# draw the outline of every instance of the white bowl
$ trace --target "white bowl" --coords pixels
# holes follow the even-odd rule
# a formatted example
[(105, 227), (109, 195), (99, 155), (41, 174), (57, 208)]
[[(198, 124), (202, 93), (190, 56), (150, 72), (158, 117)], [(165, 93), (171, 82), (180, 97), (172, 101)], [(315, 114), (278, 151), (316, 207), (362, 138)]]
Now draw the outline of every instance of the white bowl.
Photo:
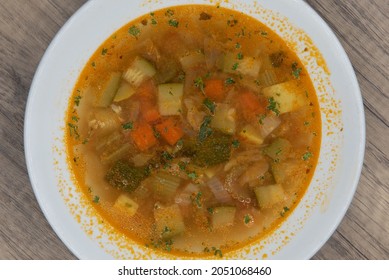
[[(269, 26), (288, 42), (296, 51), (309, 72), (318, 93), (322, 114), (322, 143), (319, 162), (309, 189), (296, 209), (280, 227), (268, 237), (240, 250), (226, 254), (224, 258), (257, 259), (309, 259), (326, 242), (341, 221), (354, 195), (362, 167), (365, 139), (365, 127), (362, 100), (355, 74), (347, 56), (334, 34), (322, 19), (302, 0), (248, 1), (228, 0), (221, 6), (242, 11), (255, 17)], [(155, 258), (171, 258), (171, 256), (153, 252), (112, 231), (111, 225), (106, 225), (78, 191), (72, 180), (66, 161), (64, 140), (65, 126), (64, 120), (69, 97), (80, 72), (89, 58), (102, 42), (116, 30), (136, 17), (167, 6), (181, 5), (184, 1), (172, 0), (165, 1), (117, 0), (114, 5), (110, 1), (96, 0), (87, 2), (61, 29), (48, 48), (37, 70), (30, 90), (25, 117), (25, 151), (28, 170), (33, 188), (43, 212), (54, 230), (70, 250), (81, 259), (100, 259), (125, 258), (132, 259)], [(327, 64), (303, 51), (305, 47), (320, 54)], [(187, 0), (187, 4), (211, 4), (208, 0)]]

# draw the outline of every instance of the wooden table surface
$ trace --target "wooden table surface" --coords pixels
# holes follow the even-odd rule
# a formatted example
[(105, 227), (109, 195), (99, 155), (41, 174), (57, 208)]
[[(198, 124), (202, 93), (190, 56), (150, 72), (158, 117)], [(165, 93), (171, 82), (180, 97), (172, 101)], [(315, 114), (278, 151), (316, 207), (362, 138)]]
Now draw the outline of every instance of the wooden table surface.
[[(24, 113), (30, 85), (37, 66), (44, 52), (56, 33), (71, 15), (83, 4), (86, 0), (0, 0), (0, 9), (0, 152), (0, 259), (74, 259), (75, 257), (65, 246), (53, 231), (40, 210), (29, 181), (24, 157), (23, 138), (23, 129)], [(309, 0), (308, 3), (319, 13), (335, 32), (350, 58), (356, 72), (363, 96), (366, 119), (366, 151), (361, 178), (356, 194), (344, 219), (334, 234), (313, 258), (318, 259), (389, 259), (389, 174), (388, 170), (389, 138), (389, 84), (388, 80), (389, 74), (389, 2), (385, 0), (357, 1), (337, 0)]]

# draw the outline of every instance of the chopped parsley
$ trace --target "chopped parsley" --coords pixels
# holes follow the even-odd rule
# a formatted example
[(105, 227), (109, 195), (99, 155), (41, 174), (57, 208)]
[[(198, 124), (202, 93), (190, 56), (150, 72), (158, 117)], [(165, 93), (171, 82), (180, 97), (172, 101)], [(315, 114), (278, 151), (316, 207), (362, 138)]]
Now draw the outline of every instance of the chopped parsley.
[(263, 114), (259, 116), (259, 123), (262, 125), (265, 123), (263, 122), (266, 117), (266, 116), (267, 115)]
[(236, 63), (233, 64), (232, 69), (233, 70), (237, 70), (237, 69), (239, 65), (240, 64), (236, 62)]
[(203, 80), (201, 77), (199, 77), (195, 79), (194, 83), (195, 87), (196, 87), (202, 91), (204, 94), (204, 90), (205, 86)]
[(237, 57), (240, 61), (241, 60), (243, 59), (243, 55), (240, 51), (237, 55)]
[(163, 151), (161, 154), (162, 158), (166, 161), (170, 161), (173, 160), (173, 156), (168, 152), (167, 151)]
[(169, 25), (173, 27), (178, 28), (179, 22), (175, 19), (170, 19), (168, 22)]
[(283, 209), (280, 213), (281, 217), (283, 217), (286, 213), (287, 212), (290, 210), (289, 208), (285, 206), (284, 208), (283, 206)]
[(174, 15), (174, 11), (170, 9), (169, 9), (165, 12), (165, 16), (166, 16), (170, 17)]
[(312, 157), (314, 155), (312, 153), (308, 151), (308, 152), (305, 153), (302, 157), (303, 160), (306, 161)]
[(311, 125), (310, 124), (310, 122), (306, 121), (304, 121), (304, 125), (307, 126)]
[(280, 113), (279, 108), (279, 104), (275, 101), (273, 97), (271, 97), (268, 99), (269, 105), (268, 104), (267, 109), (272, 111), (278, 116)]
[(244, 222), (246, 225), (250, 223), (252, 220), (252, 219), (251, 215), (247, 214), (244, 216)]
[(232, 146), (235, 148), (239, 148), (240, 144), (240, 141), (236, 139), (232, 141)]
[(225, 84), (229, 85), (234, 84), (235, 84), (235, 80), (234, 79), (229, 77), (229, 79), (228, 77), (225, 81)]
[(200, 190), (193, 198), (193, 202), (198, 208), (202, 208), (201, 200), (202, 194), (202, 193)]
[(95, 67), (96, 65), (97, 64), (93, 61), (91, 64), (92, 67)]
[(204, 98), (203, 104), (207, 107), (209, 111), (213, 114), (215, 113), (215, 109), (216, 107), (215, 103), (208, 98), (206, 98), (205, 100)]
[(235, 19), (232, 19), (230, 20), (231, 19), (227, 20), (227, 25), (231, 27), (233, 27), (239, 22)]
[(74, 97), (74, 102), (76, 106), (79, 106), (81, 98), (83, 98), (79, 95), (78, 95)]
[(211, 214), (215, 213), (214, 212), (214, 208), (213, 207), (209, 207), (208, 209), (207, 207), (207, 211)]
[(123, 129), (128, 130), (133, 129), (133, 122), (128, 122), (122, 125), (122, 127)]
[(130, 35), (135, 36), (133, 37), (137, 37), (140, 33), (141, 32), (139, 28), (137, 26), (133, 25), (134, 26), (130, 27), (128, 31)]
[(220, 249), (216, 249), (214, 252), (214, 255), (219, 257), (220, 258), (224, 257), (223, 256), (222, 251)]
[(240, 43), (236, 43), (235, 48), (237, 49), (241, 48), (241, 47)]
[(187, 163), (182, 161), (180, 161), (179, 163), (178, 161), (178, 165), (180, 169), (180, 170), (184, 171), (186, 169)]
[(78, 126), (72, 123), (68, 123), (69, 130), (70, 136), (74, 136), (75, 139), (79, 139), (80, 137), (78, 130)]
[(156, 25), (157, 23), (158, 22), (154, 19), (156, 18), (151, 18), (151, 24)]
[(261, 31), (261, 35), (263, 36), (267, 36), (269, 34), (265, 31)]
[(103, 48), (101, 53), (102, 55), (106, 55), (108, 51), (108, 50), (109, 49)]
[(78, 122), (79, 118), (76, 116), (72, 116), (72, 120), (76, 122)]
[(298, 66), (297, 62), (294, 62), (292, 65), (292, 74), (296, 80), (297, 79), (300, 77), (300, 72), (301, 74), (302, 68), (300, 67), (296, 67)]
[(212, 119), (211, 116), (205, 116), (202, 124), (201, 125), (198, 138), (200, 142), (204, 141), (207, 138), (213, 133), (213, 131), (209, 126), (210, 123)]
[(98, 196), (94, 196), (93, 201), (94, 203), (98, 203), (100, 201), (100, 197)]
[(195, 180), (198, 176), (195, 171), (191, 172), (188, 172), (187, 174), (190, 179)]

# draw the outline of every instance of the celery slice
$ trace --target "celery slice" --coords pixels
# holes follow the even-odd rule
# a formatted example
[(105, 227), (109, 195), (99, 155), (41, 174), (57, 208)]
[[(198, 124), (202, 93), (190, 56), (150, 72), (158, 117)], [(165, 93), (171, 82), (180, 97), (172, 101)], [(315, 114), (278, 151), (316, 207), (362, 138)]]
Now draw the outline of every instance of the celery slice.
[(156, 70), (153, 65), (146, 60), (140, 57), (136, 57), (132, 64), (131, 65), (123, 75), (123, 78), (134, 87), (138, 87), (141, 83), (147, 79), (152, 77), (156, 74)]
[(113, 100), (115, 102), (119, 102), (129, 98), (135, 93), (135, 89), (129, 84), (126, 82), (122, 82), (119, 87), (115, 96)]
[(165, 172), (157, 172), (159, 173), (155, 174), (153, 188), (156, 199), (166, 202), (172, 201), (175, 195), (177, 190), (181, 183), (181, 179), (178, 177)]
[(108, 107), (112, 102), (119, 87), (119, 83), (122, 75), (120, 72), (115, 72), (111, 74), (109, 78), (106, 82), (103, 87), (102, 94), (101, 94), (97, 105), (100, 107)]

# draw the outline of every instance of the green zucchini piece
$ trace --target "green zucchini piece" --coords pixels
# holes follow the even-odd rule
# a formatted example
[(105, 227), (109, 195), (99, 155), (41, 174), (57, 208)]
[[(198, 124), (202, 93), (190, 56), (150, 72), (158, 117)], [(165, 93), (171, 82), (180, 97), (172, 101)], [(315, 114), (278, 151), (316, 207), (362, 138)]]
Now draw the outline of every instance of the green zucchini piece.
[(271, 206), (284, 200), (284, 196), (285, 196), (284, 190), (281, 184), (273, 184), (275, 185), (259, 186), (255, 188), (254, 189), (258, 204), (260, 208), (270, 208)]
[(185, 226), (181, 212), (179, 207), (176, 203), (170, 206), (163, 206), (157, 203), (154, 208), (154, 215), (156, 228), (156, 232), (160, 235), (162, 239), (169, 239), (177, 235), (182, 234), (185, 230)]
[(281, 138), (276, 138), (270, 145), (265, 148), (264, 149), (264, 153), (270, 157), (275, 161), (278, 162), (282, 160), (286, 159), (291, 150), (292, 146), (290, 142), (288, 140)]
[(213, 208), (212, 217), (212, 225), (213, 229), (217, 229), (233, 225), (234, 223), (235, 215), (236, 211), (236, 207), (230, 206), (222, 206), (220, 207), (215, 207)]

